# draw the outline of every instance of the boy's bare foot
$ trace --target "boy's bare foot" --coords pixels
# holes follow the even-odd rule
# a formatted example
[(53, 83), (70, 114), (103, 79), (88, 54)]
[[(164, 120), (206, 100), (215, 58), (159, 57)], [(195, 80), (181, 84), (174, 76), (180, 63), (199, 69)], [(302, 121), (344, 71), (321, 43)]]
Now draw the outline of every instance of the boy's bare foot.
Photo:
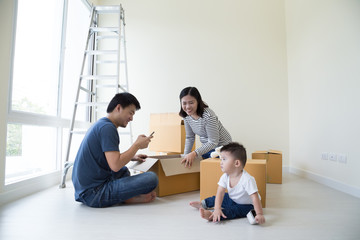
[(154, 192), (151, 192), (147, 194), (142, 194), (129, 199), (124, 202), (128, 204), (135, 203), (148, 203), (153, 201), (156, 197), (156, 192), (152, 191)]
[(210, 217), (212, 214), (212, 212), (208, 210), (206, 210), (202, 208), (199, 209), (201, 217), (207, 220), (212, 221), (212, 216), (210, 219)]
[(189, 203), (190, 205), (191, 206), (198, 209), (203, 208), (201, 202), (197, 201), (193, 201)]

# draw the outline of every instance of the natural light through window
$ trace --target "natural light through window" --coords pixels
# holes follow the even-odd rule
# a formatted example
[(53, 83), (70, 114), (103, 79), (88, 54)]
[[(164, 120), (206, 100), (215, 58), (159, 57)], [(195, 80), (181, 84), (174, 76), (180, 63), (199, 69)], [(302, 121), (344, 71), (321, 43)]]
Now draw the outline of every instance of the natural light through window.
[[(13, 63), (7, 131), (5, 177), (5, 184), (10, 184), (50, 173), (59, 173), (61, 168), (64, 155), (64, 149), (67, 143), (70, 119), (73, 108), (87, 32), (89, 23), (89, 10), (81, 0), (72, 1), (60, 0), (17, 0), (16, 20), (13, 57)], [(70, 151), (73, 158), (80, 140), (74, 139), (75, 147)], [(76, 119), (84, 121), (87, 113), (83, 110)], [(63, 13), (64, 6), (67, 6), (67, 14)], [(64, 20), (64, 16), (67, 16), (67, 25)]]
[[(18, 4), (15, 50), (14, 61), (12, 103), (12, 109), (15, 110), (51, 115), (56, 115), (57, 111), (58, 82), (59, 74), (60, 49), (61, 39), (62, 9), (63, 5), (62, 1), (50, 0), (37, 0), (33, 1), (21, 0), (17, 2)], [(47, 11), (35, 11), (41, 7)]]

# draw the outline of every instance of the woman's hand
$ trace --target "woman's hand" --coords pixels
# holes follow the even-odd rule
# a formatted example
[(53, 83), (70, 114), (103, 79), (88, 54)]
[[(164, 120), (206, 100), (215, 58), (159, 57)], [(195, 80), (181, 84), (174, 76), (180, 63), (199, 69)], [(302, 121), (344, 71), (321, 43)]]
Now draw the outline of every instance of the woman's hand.
[(181, 164), (184, 164), (185, 168), (191, 168), (194, 160), (197, 155), (195, 151), (194, 151), (190, 153), (185, 156), (184, 158), (181, 162)]

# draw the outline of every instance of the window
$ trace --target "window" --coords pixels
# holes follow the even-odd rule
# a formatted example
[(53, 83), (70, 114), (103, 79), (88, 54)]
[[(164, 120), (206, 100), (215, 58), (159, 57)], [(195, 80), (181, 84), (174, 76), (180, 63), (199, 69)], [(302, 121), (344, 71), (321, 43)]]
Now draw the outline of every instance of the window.
[[(81, 58), (85, 45), (89, 20), (89, 9), (80, 1), (56, 0), (17, 0), (17, 6), (16, 25), (14, 47), (13, 64), (7, 131), (6, 165), (5, 174), (5, 185), (36, 176), (58, 171), (62, 164), (64, 147), (67, 142), (67, 132), (70, 122), (81, 64)], [(75, 139), (75, 146), (80, 141)], [(64, 16), (67, 16), (67, 21), (64, 21)], [(81, 119), (85, 119), (84, 112)], [(73, 148), (73, 153), (78, 149)], [(65, 53), (61, 49), (66, 49)]]

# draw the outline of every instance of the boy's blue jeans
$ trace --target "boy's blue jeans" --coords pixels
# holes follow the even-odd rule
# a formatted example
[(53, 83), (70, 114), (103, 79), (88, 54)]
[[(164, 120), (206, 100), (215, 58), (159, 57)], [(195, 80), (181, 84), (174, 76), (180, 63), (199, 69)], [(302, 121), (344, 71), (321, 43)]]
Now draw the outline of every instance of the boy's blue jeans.
[[(247, 213), (254, 208), (252, 204), (238, 204), (231, 199), (228, 194), (229, 193), (225, 193), (223, 201), (221, 207), (223, 208), (222, 211), (227, 218), (225, 218), (221, 217), (221, 220), (232, 219), (246, 217)], [(214, 207), (215, 203), (215, 196), (204, 199), (202, 202), (202, 204), (205, 209)]]
[(158, 183), (158, 178), (156, 174), (152, 172), (147, 172), (132, 176), (130, 176), (130, 173), (127, 167), (124, 167), (117, 172), (113, 172), (113, 176), (101, 185), (91, 189), (89, 189), (84, 192), (79, 196), (81, 201), (85, 204), (91, 207), (108, 207), (117, 204), (121, 204), (126, 200), (141, 194), (145, 194), (149, 193), (155, 189)]

